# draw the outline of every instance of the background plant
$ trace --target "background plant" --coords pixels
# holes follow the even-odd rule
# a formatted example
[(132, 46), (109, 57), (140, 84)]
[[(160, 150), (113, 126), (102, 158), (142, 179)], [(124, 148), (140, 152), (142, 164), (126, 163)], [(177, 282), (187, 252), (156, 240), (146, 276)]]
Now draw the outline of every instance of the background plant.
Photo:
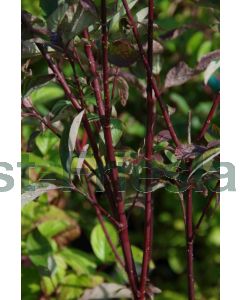
[[(218, 202), (215, 194), (209, 190), (217, 186), (218, 179), (219, 131), (217, 125), (219, 121), (216, 112), (219, 102), (219, 55), (218, 4), (213, 1), (160, 1), (156, 3), (141, 1), (86, 1), (23, 1), (22, 27), (22, 42), (23, 172), (22, 246), (23, 260), (23, 299), (97, 299), (101, 297), (100, 287), (106, 291), (105, 298), (130, 298), (132, 292), (135, 299), (187, 299), (218, 299), (218, 266), (219, 260), (218, 217), (215, 213)], [(136, 191), (130, 181), (130, 176), (136, 169), (139, 176), (140, 191)], [(196, 280), (194, 289), (192, 264), (193, 238), (195, 242), (194, 261)], [(154, 168), (165, 170), (163, 178), (152, 178)], [(204, 218), (210, 210), (211, 221), (205, 223)], [(185, 230), (188, 254), (186, 261)]]

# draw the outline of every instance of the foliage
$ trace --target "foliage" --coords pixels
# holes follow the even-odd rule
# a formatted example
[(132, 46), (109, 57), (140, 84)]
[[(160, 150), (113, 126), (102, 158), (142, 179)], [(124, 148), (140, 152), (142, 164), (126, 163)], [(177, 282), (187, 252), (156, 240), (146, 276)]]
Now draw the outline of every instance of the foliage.
[[(145, 199), (145, 179), (149, 176), (145, 151), (148, 146), (149, 131), (148, 127), (149, 115), (147, 89), (149, 82), (141, 55), (122, 1), (107, 0), (108, 58), (109, 76), (107, 82), (111, 103), (109, 121), (107, 125), (106, 94), (103, 68), (106, 64), (102, 47), (101, 27), (101, 1), (76, 0), (22, 0), (22, 31), (22, 147), (23, 151), (22, 166), (22, 300), (109, 299), (129, 299), (134, 292), (129, 277), (129, 272), (122, 267), (126, 262), (126, 251), (123, 240), (129, 232), (131, 244), (129, 249), (132, 253), (139, 279), (143, 270), (145, 213), (148, 209)], [(153, 299), (178, 300), (187, 299), (187, 279), (185, 223), (181, 208), (187, 203), (186, 192), (190, 181), (193, 187), (193, 224), (197, 223), (209, 199), (210, 207), (201, 225), (194, 238), (195, 299), (219, 300), (219, 229), (218, 198), (215, 194), (212, 199), (210, 189), (218, 183), (219, 135), (219, 118), (216, 98), (220, 89), (219, 66), (219, 1), (155, 1), (153, 31), (152, 72), (180, 142), (176, 146), (160, 107), (156, 104), (154, 135), (152, 143), (152, 165), (155, 173), (150, 184), (154, 210), (152, 257), (149, 261), (149, 279), (143, 291)], [(148, 1), (127, 0), (128, 4), (134, 17), (144, 51), (148, 50)], [(118, 204), (121, 200), (114, 179), (114, 161), (109, 161), (109, 141), (118, 167), (118, 181), (123, 197), (124, 210), (121, 215), (125, 215), (129, 228), (121, 228)], [(207, 116), (212, 122), (211, 126), (204, 128)], [(215, 108), (210, 118), (209, 112), (214, 102)], [(111, 141), (107, 133), (106, 127), (110, 127)], [(105, 115), (101, 113), (101, 100)]]

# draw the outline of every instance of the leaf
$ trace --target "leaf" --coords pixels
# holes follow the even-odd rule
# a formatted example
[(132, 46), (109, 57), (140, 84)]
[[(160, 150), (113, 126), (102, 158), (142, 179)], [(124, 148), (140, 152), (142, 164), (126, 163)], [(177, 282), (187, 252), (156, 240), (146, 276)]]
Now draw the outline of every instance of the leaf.
[(121, 299), (123, 298), (132, 299), (132, 294), (130, 289), (123, 285), (118, 284), (114, 283), (104, 283), (94, 288), (86, 290), (80, 300), (99, 299), (99, 300), (110, 299)]
[(35, 43), (31, 41), (27, 40), (26, 41), (22, 41), (21, 44), (21, 54), (22, 58), (32, 58), (34, 56), (40, 56), (40, 52)]
[[(72, 21), (69, 25), (69, 32), (66, 32), (65, 35), (66, 35), (65, 39), (69, 41), (70, 40), (71, 40), (76, 36), (81, 33), (84, 29), (88, 28), (91, 24), (95, 24), (97, 17), (96, 13), (94, 13), (93, 9), (86, 8), (89, 6), (84, 7), (84, 8), (80, 5), (78, 5), (77, 10), (74, 16)], [(83, 1), (80, 2), (83, 3)]]
[(83, 274), (90, 274), (94, 273), (97, 266), (94, 257), (82, 251), (76, 249), (68, 248), (63, 248), (59, 253), (59, 254), (64, 260), (78, 275)]
[(86, 156), (89, 145), (90, 144), (86, 144), (82, 149), (82, 150), (79, 156), (77, 163), (77, 174), (80, 180), (81, 176), (81, 170)]
[(63, 19), (68, 9), (68, 4), (64, 3), (64, 4), (58, 6), (58, 8), (48, 17), (47, 22), (48, 29), (53, 32), (56, 32), (59, 25)]
[(46, 0), (40, 0), (39, 5), (40, 3), (40, 6), (44, 12), (45, 16), (48, 17), (50, 15), (57, 9), (58, 5), (58, 0), (50, 0), (52, 1)]
[(68, 143), (68, 148), (70, 153), (72, 153), (75, 149), (76, 142), (78, 134), (78, 132), (81, 122), (82, 118), (84, 114), (84, 110), (82, 110), (74, 119), (70, 128)]
[(117, 86), (118, 92), (122, 106), (126, 106), (128, 100), (129, 94), (129, 87), (127, 81), (122, 77), (117, 77)]
[[(134, 260), (137, 264), (142, 265), (143, 253), (143, 251), (139, 248), (133, 245), (132, 244), (131, 248)], [(149, 265), (150, 269), (151, 270), (155, 268), (155, 265), (153, 261), (151, 260)], [(118, 247), (117, 249), (120, 256), (123, 257), (123, 255), (121, 247)]]
[(33, 91), (38, 89), (44, 86), (49, 83), (49, 82), (55, 78), (55, 75), (53, 74), (47, 74), (49, 75), (38, 76), (34, 76), (28, 77), (23, 81), (22, 88), (22, 96), (24, 97), (28, 97)]
[(84, 110), (83, 110), (75, 117), (71, 125), (72, 126), (66, 126), (64, 129), (61, 139), (59, 149), (61, 162), (63, 167), (66, 172), (70, 174), (71, 166), (71, 164), (74, 152), (79, 129), (84, 112)]
[[(103, 262), (107, 263), (108, 262), (114, 262), (115, 258), (112, 252), (112, 250), (108, 242), (104, 232), (100, 224), (98, 224), (92, 229), (90, 240), (93, 251), (98, 258)], [(114, 245), (117, 246), (118, 242), (118, 235), (114, 227), (109, 223), (104, 222), (105, 226)]]
[(48, 150), (54, 149), (54, 145), (55, 147), (58, 143), (58, 138), (50, 131), (46, 131), (42, 133), (37, 135), (37, 136), (35, 139), (36, 144), (43, 155), (45, 155), (50, 151)]
[(212, 61), (219, 60), (220, 58), (220, 51), (218, 50), (211, 52), (205, 55), (200, 59), (196, 68), (197, 71), (204, 71), (209, 65)]
[(144, 19), (148, 16), (148, 9), (149, 11), (148, 7), (146, 7), (137, 12), (136, 17), (138, 23), (142, 23)]
[[(118, 143), (121, 138), (123, 133), (123, 129), (122, 122), (120, 120), (116, 119), (111, 119), (111, 130), (113, 146), (115, 147)], [(105, 143), (105, 140), (103, 131), (101, 128), (100, 135), (100, 136), (103, 142)]]
[(45, 269), (43, 270), (49, 270), (49, 258), (52, 254), (52, 248), (48, 240), (40, 234), (40, 233), (36, 228), (30, 235), (29, 233), (26, 243), (27, 252), (32, 263), (38, 267), (41, 267)]
[(220, 67), (220, 61), (212, 61), (208, 66), (204, 73), (204, 81), (205, 85), (207, 85), (210, 79), (213, 75)]
[[(122, 1), (118, 1), (118, 5), (117, 9), (118, 11), (113, 17), (110, 24), (110, 30), (108, 30), (112, 33), (117, 32), (119, 29), (120, 19), (127, 14), (124, 7), (122, 3)], [(139, 0), (134, 0), (132, 1), (128, 1), (129, 10), (130, 9), (132, 9), (138, 1)]]
[(22, 207), (23, 207), (30, 202), (37, 198), (41, 195), (51, 190), (59, 189), (62, 187), (59, 187), (53, 184), (44, 182), (46, 183), (40, 183), (32, 185), (31, 184), (31, 188), (32, 190), (26, 192), (21, 195), (21, 203)]
[(214, 148), (212, 148), (206, 151), (194, 160), (192, 166), (192, 171), (189, 176), (188, 178), (192, 177), (193, 174), (199, 169), (204, 167), (207, 163), (211, 161), (220, 154), (220, 148), (218, 147)]
[(23, 152), (22, 155), (22, 166), (27, 168), (28, 167), (33, 167), (37, 168), (38, 167), (45, 168), (47, 172), (51, 173), (52, 172), (62, 177), (64, 177), (64, 173), (61, 166), (57, 163), (54, 161), (47, 161), (47, 160), (32, 153)]
[(123, 39), (119, 39), (112, 42), (109, 46), (109, 62), (119, 67), (128, 67), (137, 61), (139, 57), (139, 53), (128, 40)]
[(165, 82), (165, 88), (168, 88), (174, 86), (178, 86), (183, 84), (193, 77), (192, 76), (195, 74), (195, 71), (188, 66), (185, 62), (180, 62), (177, 66), (171, 69), (167, 74)]
[(81, 286), (81, 278), (74, 274), (70, 274), (66, 276), (63, 281), (60, 288), (60, 293), (58, 299), (61, 300), (69, 300), (78, 299), (81, 295), (83, 291), (82, 287)]
[(189, 113), (190, 109), (190, 108), (185, 98), (179, 94), (177, 93), (171, 93), (170, 95), (170, 99), (178, 106), (182, 113), (184, 113), (186, 115)]
[(70, 223), (65, 220), (48, 220), (38, 225), (38, 229), (41, 234), (46, 237), (49, 238), (53, 237), (69, 228), (70, 224)]
[(154, 75), (159, 75), (161, 71), (162, 67), (160, 56), (159, 54), (155, 54), (154, 56), (153, 54), (153, 67), (152, 71)]
[(165, 150), (164, 152), (168, 159), (173, 163), (177, 162), (177, 158), (176, 158), (175, 154), (168, 150)]

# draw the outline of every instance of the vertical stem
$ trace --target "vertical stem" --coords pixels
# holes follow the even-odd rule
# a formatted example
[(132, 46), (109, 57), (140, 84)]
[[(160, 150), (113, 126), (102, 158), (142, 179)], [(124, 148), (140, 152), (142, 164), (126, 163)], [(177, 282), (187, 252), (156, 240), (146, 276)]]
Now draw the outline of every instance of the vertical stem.
[(197, 141), (200, 141), (203, 137), (208, 129), (211, 122), (214, 116), (216, 110), (220, 102), (220, 94), (218, 94), (216, 98), (214, 100), (213, 104), (207, 117), (202, 128), (201, 129), (199, 134), (197, 138)]
[(152, 75), (151, 68), (148, 62), (148, 60), (144, 51), (140, 36), (138, 31), (137, 26), (129, 7), (127, 0), (122, 0), (123, 5), (124, 5), (127, 16), (130, 23), (132, 27), (132, 30), (138, 46), (139, 52), (146, 70), (148, 76), (151, 80), (152, 87), (159, 104), (166, 124), (173, 140), (176, 145), (176, 146), (180, 146), (180, 142), (173, 127), (167, 108), (165, 104), (162, 99), (161, 94), (157, 86), (157, 84), (153, 76)]
[(192, 220), (193, 214), (193, 209), (192, 194), (193, 190), (191, 185), (187, 191), (186, 210), (186, 232), (187, 252), (187, 269), (188, 289), (188, 299), (191, 300), (195, 300), (194, 279), (194, 273), (193, 266), (194, 262), (193, 253), (193, 218)]
[(155, 102), (152, 96), (152, 84), (151, 80), (152, 76), (153, 54), (153, 29), (154, 7), (154, 0), (149, 0), (148, 31), (148, 63), (152, 72), (147, 76), (147, 122), (146, 145), (146, 150), (145, 154), (146, 158), (146, 187), (145, 210), (145, 217), (144, 240), (144, 244), (143, 257), (141, 277), (140, 288), (140, 299), (143, 300), (145, 299), (146, 285), (149, 269), (149, 265), (151, 258), (152, 243), (153, 229), (153, 218), (152, 195), (151, 186), (152, 168), (151, 163), (153, 151), (154, 126), (155, 120)]
[[(114, 194), (116, 198), (116, 204), (118, 213), (119, 221), (122, 225), (122, 228), (119, 233), (120, 238), (126, 266), (126, 270), (131, 288), (135, 299), (137, 299), (138, 290), (137, 289), (137, 275), (135, 265), (133, 259), (129, 237), (127, 220), (125, 212), (125, 207), (121, 192), (120, 192), (118, 179), (119, 179), (117, 166), (115, 157), (115, 153), (113, 145), (110, 123), (111, 112), (111, 108), (109, 88), (109, 78), (108, 55), (108, 41), (107, 18), (107, 9), (106, 0), (101, 0), (101, 14), (102, 36), (102, 52), (103, 74), (103, 79), (104, 95), (105, 105), (104, 109), (105, 114), (105, 118), (101, 120), (103, 128), (106, 146), (107, 159), (110, 164), (111, 177), (112, 181)], [(90, 69), (96, 73), (96, 67), (94, 57), (93, 58), (91, 47), (85, 48), (90, 61)], [(90, 38), (85, 30), (84, 34), (85, 38)], [(101, 114), (101, 110), (104, 110), (100, 107), (98, 107), (100, 116)], [(96, 76), (96, 80), (93, 84), (97, 85), (98, 80)], [(96, 102), (101, 104), (100, 100)], [(97, 93), (95, 97), (98, 97)]]

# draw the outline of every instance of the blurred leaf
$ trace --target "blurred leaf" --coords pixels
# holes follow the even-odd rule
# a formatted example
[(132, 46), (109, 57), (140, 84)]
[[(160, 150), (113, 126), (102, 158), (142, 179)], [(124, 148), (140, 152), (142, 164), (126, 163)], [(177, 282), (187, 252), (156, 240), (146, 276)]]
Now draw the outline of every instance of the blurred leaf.
[(64, 3), (64, 4), (59, 5), (57, 9), (48, 17), (47, 22), (48, 27), (50, 31), (55, 32), (56, 32), (59, 25), (63, 19), (68, 9), (68, 4)]
[(168, 88), (174, 86), (178, 86), (183, 84), (193, 77), (192, 76), (195, 74), (195, 73), (193, 69), (189, 68), (189, 66), (184, 62), (180, 62), (177, 66), (171, 69), (168, 73), (165, 80), (165, 88)]
[(26, 267), (22, 266), (21, 270), (22, 276), (22, 289), (21, 291), (22, 295), (22, 299), (27, 299), (28, 296), (32, 297), (32, 299), (37, 299), (37, 298), (39, 295), (41, 289), (40, 286), (40, 276), (38, 272), (36, 272), (36, 269), (32, 267)]
[(33, 91), (38, 89), (44, 86), (50, 82), (54, 77), (55, 79), (55, 75), (51, 74), (47, 74), (49, 75), (38, 76), (34, 76), (28, 77), (23, 81), (22, 88), (22, 95), (25, 97), (29, 96)]
[(36, 144), (43, 155), (46, 155), (49, 151), (50, 150), (54, 148), (54, 146), (58, 144), (58, 138), (50, 131), (46, 131), (42, 133), (37, 135), (36, 139), (35, 137)]
[[(111, 128), (112, 138), (113, 146), (115, 147), (118, 143), (121, 138), (123, 133), (123, 129), (122, 122), (120, 120), (116, 119), (111, 119)], [(100, 136), (103, 142), (105, 143), (105, 140), (103, 131), (101, 128), (100, 135)]]
[(50, 15), (57, 9), (58, 5), (58, 0), (50, 0), (52, 1), (46, 0), (40, 0), (40, 6), (44, 12), (45, 16), (48, 17)]
[(137, 22), (140, 23), (142, 23), (144, 19), (148, 16), (148, 7), (144, 7), (146, 8), (143, 8), (139, 11), (136, 13)]
[(26, 192), (21, 195), (21, 201), (22, 207), (37, 198), (41, 195), (51, 190), (59, 189), (62, 187), (59, 187), (53, 184), (44, 182), (45, 183), (38, 183), (30, 186), (32, 190)]
[(206, 69), (208, 68), (210, 63), (216, 60), (219, 60), (220, 58), (220, 51), (218, 50), (214, 50), (216, 51), (210, 52), (201, 57), (196, 67), (197, 72), (198, 71), (202, 71), (204, 70), (208, 71)]
[(127, 81), (122, 77), (117, 77), (117, 88), (120, 99), (122, 106), (126, 106), (128, 100), (129, 94), (129, 87)]
[[(115, 257), (112, 252), (112, 248), (111, 248), (100, 224), (97, 224), (93, 229), (91, 233), (91, 239), (90, 237), (91, 245), (95, 254), (101, 261), (106, 263), (109, 262), (113, 262), (115, 261)], [(118, 242), (118, 235), (115, 228), (109, 223), (105, 222), (106, 230), (107, 230), (112, 241), (115, 246), (117, 246)]]
[(136, 62), (139, 57), (139, 53), (128, 40), (120, 39), (112, 42), (109, 46), (109, 62), (119, 67), (128, 67), (134, 63), (135, 62)]
[(82, 251), (75, 249), (67, 248), (63, 248), (59, 253), (59, 254), (70, 267), (78, 274), (90, 274), (94, 273), (97, 266), (95, 262), (93, 257)]
[(212, 61), (208, 66), (204, 73), (204, 83), (207, 84), (208, 84), (209, 80), (213, 75), (220, 67), (220, 61)]
[[(93, 8), (89, 8), (88, 6), (84, 7), (81, 7), (83, 6), (79, 4), (77, 8), (76, 14), (75, 12), (72, 22), (69, 25), (69, 32), (66, 32), (65, 34), (65, 38), (67, 41), (71, 40), (76, 36), (81, 33), (84, 29), (88, 28), (91, 24), (95, 24), (98, 18)], [(84, 1), (81, 1), (81, 3), (82, 5)]]
[(33, 264), (37, 266), (37, 267), (41, 267), (45, 270), (49, 270), (49, 258), (52, 254), (52, 248), (48, 240), (40, 234), (40, 232), (36, 229), (30, 234), (29, 234), (26, 242), (26, 246), (29, 257)]
[(131, 298), (132, 300), (132, 294), (130, 289), (123, 285), (112, 283), (104, 283), (90, 290), (86, 290), (84, 294), (80, 299), (81, 300), (97, 299), (101, 300), (108, 299)]
[[(125, 15), (126, 15), (126, 12), (124, 7), (122, 1), (118, 1), (117, 11), (118, 11), (113, 17), (110, 24), (110, 32), (114, 32), (113, 33), (119, 30), (119, 23), (121, 18)], [(139, 0), (132, 0), (134, 1), (128, 0), (127, 0), (129, 8), (130, 9), (132, 9), (138, 1)]]
[(189, 176), (189, 178), (200, 168), (204, 168), (204, 164), (205, 165), (209, 162), (210, 162), (216, 157), (220, 154), (220, 148), (218, 147), (214, 148), (212, 148), (206, 151), (194, 160), (192, 164), (192, 171)]
[(61, 300), (69, 300), (78, 299), (81, 295), (83, 293), (83, 289), (81, 287), (81, 280), (77, 275), (73, 274), (70, 274), (66, 276), (63, 281), (60, 288), (60, 293), (58, 299)]
[(153, 67), (152, 71), (154, 75), (159, 75), (161, 71), (162, 66), (160, 56), (159, 54), (155, 54), (153, 57)]
[(189, 113), (190, 109), (190, 108), (185, 98), (179, 94), (175, 93), (171, 93), (170, 95), (170, 99), (178, 106), (182, 113), (184, 113), (186, 115)]
[(21, 44), (21, 54), (22, 58), (30, 58), (38, 56), (40, 56), (40, 52), (35, 43), (31, 41), (27, 40), (26, 41), (22, 41)]
[(56, 235), (66, 230), (70, 225), (66, 220), (48, 220), (38, 225), (38, 229), (40, 233), (44, 236), (48, 238), (54, 237)]
[[(134, 260), (137, 264), (141, 265), (142, 263), (143, 255), (143, 251), (139, 248), (133, 245), (132, 244), (131, 248)], [(149, 265), (150, 269), (151, 270), (155, 268), (155, 264), (154, 264), (153, 260), (151, 260)], [(118, 247), (117, 249), (120, 256), (123, 257), (123, 255), (121, 247)]]

